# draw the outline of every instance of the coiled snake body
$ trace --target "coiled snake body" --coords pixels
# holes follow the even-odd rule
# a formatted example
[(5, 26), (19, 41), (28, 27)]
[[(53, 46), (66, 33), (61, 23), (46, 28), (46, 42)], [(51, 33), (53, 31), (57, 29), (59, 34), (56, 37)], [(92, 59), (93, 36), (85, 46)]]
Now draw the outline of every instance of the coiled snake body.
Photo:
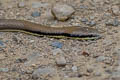
[(18, 30), (16, 31), (20, 30), (28, 32), (30, 32), (44, 35), (57, 36), (63, 36), (70, 37), (85, 38), (87, 37), (92, 38), (90, 37), (95, 38), (99, 38), (102, 36), (98, 33), (100, 32), (96, 29), (87, 27), (49, 27), (34, 23), (27, 21), (22, 20), (8, 19), (0, 19), (0, 31), (4, 31), (8, 30), (6, 31)]

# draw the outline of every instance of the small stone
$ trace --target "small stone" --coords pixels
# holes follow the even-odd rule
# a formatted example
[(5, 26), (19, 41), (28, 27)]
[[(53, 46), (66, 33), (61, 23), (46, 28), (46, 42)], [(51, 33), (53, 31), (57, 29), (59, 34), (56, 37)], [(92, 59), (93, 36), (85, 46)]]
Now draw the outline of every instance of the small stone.
[(90, 74), (86, 72), (82, 71), (83, 72), (78, 72), (77, 77), (82, 78), (84, 76), (89, 76)]
[(77, 70), (77, 66), (73, 66), (72, 68), (73, 72), (76, 72)]
[(94, 20), (95, 16), (90, 16), (90, 20)]
[(105, 57), (103, 56), (99, 56), (98, 58), (97, 56), (96, 62), (101, 62), (105, 60)]
[(25, 3), (24, 2), (20, 2), (19, 4), (18, 2), (18, 7), (21, 8), (25, 7)]
[(12, 38), (15, 43), (18, 44), (22, 44), (22, 40), (18, 37), (14, 36)]
[(118, 26), (119, 24), (119, 22), (117, 18), (116, 17), (113, 21), (113, 26)]
[(54, 16), (52, 15), (51, 10), (47, 10), (44, 14), (44, 18), (48, 20), (54, 20)]
[(120, 66), (120, 46), (116, 46), (114, 52), (113, 51), (113, 56), (116, 57), (117, 62), (116, 60), (116, 66)]
[(54, 68), (50, 67), (47, 67), (43, 68), (39, 68), (35, 70), (34, 71), (32, 74), (33, 79), (40, 78), (40, 76), (48, 75), (48, 74), (52, 76), (53, 75), (57, 72), (56, 71)]
[(117, 72), (113, 72), (112, 75), (112, 80), (120, 80), (120, 71), (115, 71)]
[(113, 31), (111, 32), (118, 33), (118, 30), (111, 30)]
[(40, 15), (41, 14), (37, 11), (36, 11), (31, 14), (33, 18), (34, 17), (39, 17)]
[(111, 64), (113, 64), (113, 59), (110, 57), (105, 57), (104, 63), (109, 64), (113, 65)]
[(75, 11), (73, 7), (69, 5), (62, 3), (58, 3), (54, 5), (51, 11), (55, 18), (61, 21), (64, 21), (71, 17), (71, 16)]
[(109, 26), (113, 24), (111, 23), (114, 22), (110, 19), (106, 21), (105, 24)]
[(30, 40), (30, 44), (31, 43), (35, 42), (35, 40)]
[(21, 78), (17, 78), (14, 80), (23, 80)]
[(104, 19), (107, 17), (111, 17), (112, 15), (113, 14), (106, 12), (108, 13), (104, 13), (103, 18)]
[(119, 6), (115, 5), (113, 7), (112, 5), (112, 10), (113, 14), (118, 15), (119, 15), (120, 11), (119, 13)]
[(46, 3), (37, 2), (33, 2), (32, 4), (32, 8), (47, 8), (51, 5), (50, 4)]
[(51, 45), (54, 47), (58, 48), (62, 48), (63, 44), (60, 42), (53, 42)]
[(28, 60), (26, 58), (24, 59), (18, 58), (17, 60), (16, 58), (16, 63), (23, 63)]
[(119, 46), (117, 47), (116, 47), (113, 53), (113, 55), (119, 57), (120, 60), (120, 50)]
[(108, 39), (104, 39), (103, 42), (103, 44), (108, 46), (112, 44), (114, 42), (112, 40)]
[(86, 25), (89, 25), (91, 23), (89, 22), (85, 22)]
[(87, 6), (81, 5), (80, 4), (80, 9), (87, 9)]
[(79, 73), (78, 73), (77, 77), (79, 77), (79, 78), (84, 76), (85, 75), (81, 72)]
[[(0, 54), (0, 60), (4, 60), (6, 57), (6, 55), (4, 54)], [(1, 52), (3, 50), (1, 49), (0, 49)]]
[[(114, 67), (114, 72), (113, 70), (111, 77), (112, 75), (112, 80), (120, 80), (120, 65), (118, 65), (115, 69)], [(116, 46), (116, 48), (117, 48), (117, 47)], [(119, 60), (118, 59), (118, 61), (119, 61)]]
[(28, 55), (26, 59), (28, 60), (23, 64), (26, 66), (34, 66), (36, 62), (37, 64), (38, 60), (42, 55), (39, 53), (33, 52), (33, 53)]
[(90, 67), (91, 68), (87, 68), (87, 72), (91, 73), (95, 70), (94, 69)]
[(120, 22), (119, 22), (117, 18), (113, 19), (111, 19), (107, 20), (105, 24), (108, 26), (118, 26)]
[(62, 80), (85, 80), (83, 78), (79, 78), (76, 77), (72, 78), (65, 78)]
[(63, 57), (60, 57), (56, 58), (56, 64), (59, 66), (65, 66), (66, 64), (66, 59)]
[(82, 18), (81, 21), (82, 22), (86, 23), (87, 21), (88, 23), (88, 19), (84, 18)]
[(60, 75), (59, 77), (57, 73), (56, 75), (49, 79), (50, 80), (61, 80), (61, 79)]
[(95, 26), (96, 24), (96, 22), (94, 21), (90, 21), (88, 25), (91, 26)]
[(101, 72), (98, 71), (93, 74), (96, 76), (101, 76), (102, 75)]
[(112, 74), (112, 69), (106, 69), (105, 72), (109, 74)]
[(32, 74), (34, 70), (30, 68), (24, 71), (26, 72), (24, 73), (28, 74)]
[(52, 50), (52, 52), (54, 56), (58, 54), (62, 54), (64, 52), (59, 48)]
[(0, 40), (0, 47), (5, 47), (4, 42)]
[(0, 68), (0, 72), (8, 72), (10, 70), (7, 68)]

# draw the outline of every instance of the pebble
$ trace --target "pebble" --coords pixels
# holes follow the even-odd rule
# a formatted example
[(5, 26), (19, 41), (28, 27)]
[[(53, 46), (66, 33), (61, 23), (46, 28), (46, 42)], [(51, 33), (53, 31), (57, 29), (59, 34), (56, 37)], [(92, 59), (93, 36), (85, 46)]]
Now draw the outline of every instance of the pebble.
[(51, 21), (54, 20), (54, 16), (52, 15), (51, 10), (46, 10), (46, 12), (44, 14), (44, 18)]
[(23, 2), (19, 2), (18, 5), (19, 8), (24, 8), (25, 7), (25, 3)]
[(95, 26), (96, 24), (96, 22), (95, 21), (91, 21), (87, 24), (90, 26)]
[(87, 25), (88, 25), (91, 23), (89, 22), (84, 23)]
[(35, 53), (33, 53), (27, 56), (29, 57), (25, 58), (28, 60), (23, 64), (26, 66), (32, 66), (36, 63), (38, 62), (38, 57), (39, 59), (42, 55), (39, 53), (33, 52)]
[(69, 5), (62, 3), (58, 3), (54, 5), (53, 6), (53, 7), (51, 11), (52, 11), (52, 13), (57, 20), (64, 21), (71, 17), (71, 16), (75, 11), (73, 7)]
[(91, 73), (95, 70), (94, 69), (93, 67), (89, 67), (88, 69), (87, 67), (87, 72)]
[[(0, 60), (4, 60), (6, 57), (6, 55), (4, 54), (0, 54)], [(0, 51), (4, 50), (0, 48)]]
[(112, 5), (112, 10), (113, 14), (118, 15), (119, 15), (120, 11), (119, 13), (119, 6), (115, 5), (113, 7)]
[(90, 20), (94, 20), (95, 18), (95, 16), (90, 16), (90, 18), (89, 16)]
[(12, 38), (15, 43), (18, 44), (22, 44), (22, 40), (18, 37), (17, 36), (13, 36)]
[(51, 5), (49, 3), (45, 3), (37, 2), (33, 2), (32, 4), (32, 8), (47, 8)]
[(112, 73), (112, 78), (111, 76), (112, 80), (120, 80), (120, 71), (117, 71)]
[(76, 72), (77, 70), (77, 66), (73, 66), (72, 68), (73, 72)]
[(110, 19), (105, 22), (106, 25), (109, 26), (118, 26), (120, 22), (119, 22), (117, 18), (113, 19)]
[(4, 42), (0, 40), (0, 47), (5, 47)]
[(0, 72), (8, 72), (10, 70), (7, 68), (0, 68)]
[(24, 73), (28, 74), (32, 74), (34, 70), (35, 69), (28, 69), (24, 71), (26, 72)]
[(53, 41), (51, 45), (54, 47), (58, 48), (62, 48), (63, 44), (63, 43), (55, 41), (54, 43)]
[(112, 74), (112, 69), (108, 69), (110, 68), (106, 69), (105, 68), (105, 72), (109, 74)]
[(105, 59), (104, 63), (109, 64), (111, 64), (112, 66), (113, 62), (113, 59), (110, 57), (105, 57)]
[(105, 60), (105, 57), (104, 56), (100, 56), (96, 58), (96, 62), (101, 62)]
[(83, 18), (82, 17), (81, 22), (85, 23), (89, 21), (87, 20), (89, 19)]
[(30, 43), (34, 43), (36, 41), (34, 40), (30, 40)]
[(114, 49), (113, 55), (119, 58), (120, 61), (120, 50), (119, 46), (117, 47), (116, 45), (115, 51)]
[(27, 59), (26, 58), (24, 59), (18, 58), (17, 60), (16, 58), (16, 63), (24, 63)]
[(96, 76), (101, 76), (102, 75), (101, 72), (97, 71), (93, 74)]
[(105, 24), (109, 26), (112, 25), (113, 25), (113, 21), (110, 19), (106, 21)]
[(85, 80), (82, 78), (72, 77), (74, 78), (65, 78), (62, 80)]
[(81, 5), (80, 4), (80, 9), (84, 9), (84, 10), (88, 8), (87, 6)]
[[(88, 21), (88, 19), (84, 18), (82, 18), (81, 21), (82, 22), (85, 24), (89, 25), (90, 26), (95, 26), (96, 24), (96, 22), (91, 20), (92, 21)], [(94, 19), (94, 17), (92, 16), (89, 18)]]
[(103, 41), (103, 45), (107, 45), (108, 46), (112, 44), (114, 42), (110, 39), (104, 39)]
[(113, 22), (113, 26), (118, 26), (119, 24), (119, 22), (117, 18), (115, 18)]
[(59, 48), (55, 48), (57, 49), (54, 49), (53, 48), (52, 53), (54, 56), (58, 54), (63, 54), (63, 51)]
[(59, 66), (65, 66), (66, 65), (66, 61), (65, 57), (60, 57), (56, 58), (56, 64)]
[(57, 72), (56, 71), (54, 68), (50, 67), (47, 67), (43, 68), (39, 68), (35, 70), (34, 71), (32, 74), (32, 76), (34, 79), (39, 78), (39, 77), (44, 75), (48, 75), (48, 74), (52, 76), (53, 75)]
[(38, 58), (42, 56), (40, 53), (35, 52), (33, 53), (29, 55), (28, 55), (27, 59), (30, 60)]
[(39, 17), (40, 15), (41, 14), (37, 11), (34, 12), (30, 15), (33, 17)]
[(116, 46), (114, 52), (113, 51), (113, 56), (116, 57), (117, 60), (116, 63), (117, 61), (116, 65), (116, 66), (120, 67), (120, 46), (118, 46), (120, 45)]

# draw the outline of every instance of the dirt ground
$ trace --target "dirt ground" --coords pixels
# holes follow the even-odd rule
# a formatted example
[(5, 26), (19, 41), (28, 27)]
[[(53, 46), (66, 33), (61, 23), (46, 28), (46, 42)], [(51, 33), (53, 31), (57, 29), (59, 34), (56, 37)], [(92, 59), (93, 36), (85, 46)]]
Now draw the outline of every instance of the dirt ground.
[[(116, 26), (116, 19), (119, 23), (120, 11), (116, 8), (120, 8), (120, 1), (118, 0), (1, 0), (0, 3), (0, 18), (3, 19), (15, 19), (26, 20), (44, 25), (50, 26), (54, 26), (58, 27), (63, 26), (74, 26), (74, 25), (89, 27), (93, 27), (97, 29), (101, 31), (102, 38), (98, 40), (94, 41), (82, 41), (70, 39), (57, 39), (46, 37), (39, 37), (22, 33), (18, 32), (0, 32), (0, 80), (114, 80), (112, 77), (117, 78), (113, 76), (115, 76), (115, 70), (119, 76), (120, 74), (120, 73), (118, 69), (120, 66), (119, 67), (120, 53), (120, 26), (118, 23)], [(74, 7), (75, 11), (75, 12), (71, 17), (69, 20), (63, 22), (53, 19), (49, 14), (52, 5), (60, 2), (65, 3), (70, 5)], [(88, 21), (94, 21), (96, 24), (93, 26), (88, 25), (90, 24), (83, 23), (81, 20), (83, 19), (88, 19)], [(60, 66), (56, 64), (57, 60), (62, 60), (58, 57), (62, 57), (64, 65), (65, 66)], [(40, 12), (40, 16), (34, 17), (31, 14), (36, 11)], [(57, 48), (52, 44), (56, 42), (61, 44), (62, 44), (62, 46)], [(24, 6), (20, 7), (18, 5), (22, 2), (24, 2)], [(37, 8), (33, 3), (36, 3), (40, 3)], [(88, 56), (84, 55), (84, 53), (90, 54)], [(118, 77), (116, 80), (120, 80), (120, 77)], [(113, 22), (109, 22), (110, 19)]]

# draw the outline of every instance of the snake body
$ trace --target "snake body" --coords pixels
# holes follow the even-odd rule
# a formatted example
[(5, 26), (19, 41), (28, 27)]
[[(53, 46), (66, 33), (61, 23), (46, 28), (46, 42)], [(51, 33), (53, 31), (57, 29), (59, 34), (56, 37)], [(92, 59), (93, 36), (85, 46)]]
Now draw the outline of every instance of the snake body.
[(7, 31), (12, 30), (21, 30), (34, 33), (45, 35), (58, 36), (74, 37), (81, 37), (79, 38), (91, 37), (100, 38), (101, 36), (98, 30), (93, 28), (85, 27), (52, 27), (46, 26), (31, 22), (23, 20), (9, 19), (0, 19), (0, 31), (9, 30)]

